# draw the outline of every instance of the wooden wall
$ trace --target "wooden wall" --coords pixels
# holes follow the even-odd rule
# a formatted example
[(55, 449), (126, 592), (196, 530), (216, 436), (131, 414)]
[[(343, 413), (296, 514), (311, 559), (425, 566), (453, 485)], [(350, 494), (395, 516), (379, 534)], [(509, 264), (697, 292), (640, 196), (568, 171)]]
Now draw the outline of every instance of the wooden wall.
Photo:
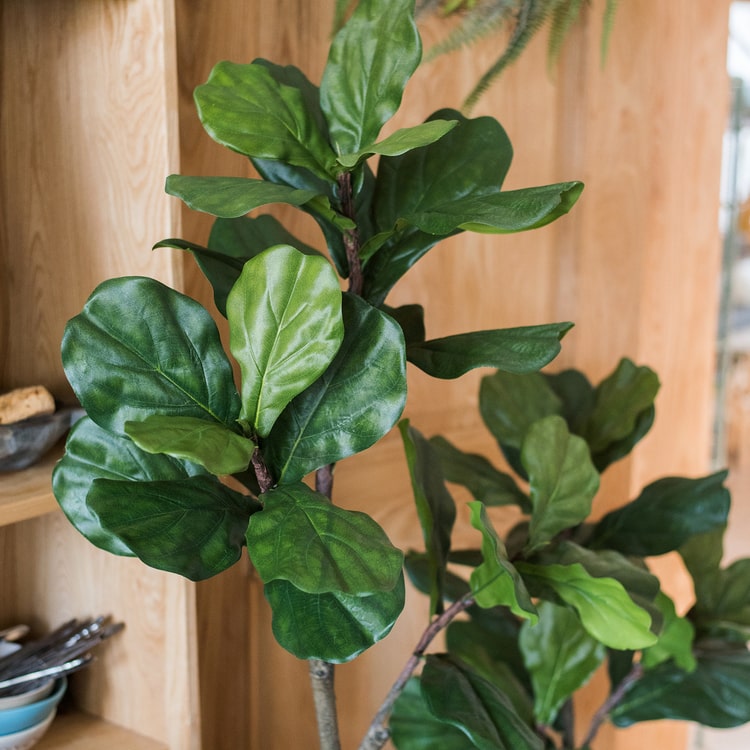
[[(474, 329), (573, 320), (577, 327), (567, 336), (558, 366), (580, 366), (593, 378), (600, 378), (624, 355), (657, 369), (663, 384), (657, 403), (657, 425), (634, 457), (609, 470), (596, 506), (599, 513), (632, 497), (643, 484), (663, 474), (697, 475), (709, 468), (719, 243), (717, 224), (720, 152), (726, 107), (725, 56), (729, 0), (694, 0), (688, 4), (631, 0), (619, 6), (606, 67), (598, 61), (603, 0), (595, 0), (568, 42), (554, 75), (547, 75), (545, 40), (537, 40), (476, 109), (475, 114), (491, 114), (505, 124), (517, 153), (508, 181), (510, 188), (577, 178), (588, 185), (574, 213), (557, 223), (526, 235), (499, 238), (460, 236), (433, 250), (394, 291), (391, 302), (419, 301), (426, 307), (430, 337)], [(273, 3), (195, 2), (177, 1), (181, 171), (192, 174), (243, 174), (247, 168), (239, 157), (226, 153), (202, 134), (190, 95), (218, 59), (248, 61), (259, 56), (297, 65), (318, 82), (324, 63), (332, 10), (331, 1), (283, 0)], [(304, 668), (274, 645), (260, 585), (238, 569), (235, 582), (198, 588), (210, 610), (232, 601), (234, 625), (224, 616), (204, 619), (204, 638), (231, 631), (240, 642), (246, 626), (251, 640), (237, 652), (248, 657), (250, 736), (235, 711), (221, 713), (224, 696), (207, 697), (206, 725), (214, 711), (262, 750), (308, 745), (313, 721)], [(336, 478), (336, 501), (371, 512), (401, 546), (420, 543), (398, 441), (389, 438), (366, 459), (357, 458), (338, 467)], [(391, 637), (354, 663), (338, 669), (344, 747), (355, 747), (375, 705), (383, 696), (424, 623), (425, 603), (415, 599)], [(479, 372), (453, 382), (435, 382), (412, 370), (408, 414), (427, 435), (440, 431), (471, 449), (496, 453), (478, 423), (475, 406)], [(429, 64), (414, 77), (394, 125), (415, 124), (439, 107), (458, 106), (480, 73), (497, 53), (497, 41)], [(685, 747), (685, 730), (663, 725), (601, 735), (597, 748)], [(667, 588), (684, 600), (690, 591), (674, 560), (658, 563), (667, 576)], [(206, 218), (183, 212), (183, 235), (200, 242), (209, 232)], [(311, 222), (284, 211), (305, 240), (319, 242)], [(210, 296), (198, 275), (186, 268), (187, 289), (209, 303)], [(432, 21), (423, 30), (428, 45), (441, 31)], [(581, 705), (583, 715), (602, 699), (592, 692)], [(204, 679), (212, 665), (202, 661)]]

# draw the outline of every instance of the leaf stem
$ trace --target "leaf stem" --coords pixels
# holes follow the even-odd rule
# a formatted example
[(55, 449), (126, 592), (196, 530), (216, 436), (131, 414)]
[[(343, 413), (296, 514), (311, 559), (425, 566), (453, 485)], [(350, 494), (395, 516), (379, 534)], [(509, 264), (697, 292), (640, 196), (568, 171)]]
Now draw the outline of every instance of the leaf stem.
[(473, 595), (468, 594), (455, 602), (439, 616), (432, 620), (421, 636), (412, 654), (383, 701), (358, 749), (361, 750), (380, 750), (385, 744), (389, 738), (390, 734), (386, 724), (396, 700), (403, 690), (419, 663), (427, 648), (440, 631), (446, 627), (456, 616), (474, 603)]

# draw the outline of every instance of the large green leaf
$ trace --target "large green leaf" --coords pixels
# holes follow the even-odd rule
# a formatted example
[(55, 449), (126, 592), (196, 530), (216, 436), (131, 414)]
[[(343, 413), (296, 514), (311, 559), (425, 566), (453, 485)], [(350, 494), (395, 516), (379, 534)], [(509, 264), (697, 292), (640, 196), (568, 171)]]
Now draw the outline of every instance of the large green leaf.
[(647, 672), (626, 692), (624, 698), (610, 713), (611, 720), (618, 726), (627, 726), (637, 722), (664, 719), (691, 721), (717, 728), (729, 728), (739, 726), (750, 721), (750, 653), (744, 651), (709, 653), (699, 655), (696, 670), (687, 673), (673, 662), (666, 662)]
[(391, 317), (398, 322), (402, 329), (407, 347), (411, 344), (424, 341), (425, 337), (424, 308), (418, 304), (406, 304), (397, 308), (393, 308), (382, 304), (381, 309)]
[(284, 579), (265, 583), (264, 592), (273, 612), (272, 627), (274, 635), (280, 645), (299, 659), (320, 659), (335, 663), (348, 662), (387, 635), (403, 609), (405, 596), (404, 578), (402, 574), (391, 590), (363, 596), (346, 595), (340, 592), (318, 593), (303, 592)]
[(220, 144), (247, 156), (279, 160), (305, 168), (324, 179), (335, 176), (334, 164), (335, 156), (319, 123), (311, 112), (303, 91), (288, 82), (281, 83), (267, 65), (258, 63), (240, 64), (224, 61), (215, 66), (206, 83), (196, 88), (195, 99), (200, 119), (208, 134)]
[(484, 506), (478, 500), (468, 503), (471, 513), (471, 525), (482, 533), (482, 551), (483, 561), (471, 574), (470, 580), (474, 599), (479, 606), (486, 608), (502, 605), (508, 607), (519, 617), (537, 622), (537, 611), (532, 602), (522, 578), (508, 558), (504, 544), (499, 538), (486, 514)]
[(219, 423), (191, 417), (153, 415), (140, 422), (125, 422), (125, 432), (137, 446), (148, 453), (157, 454), (165, 454), (191, 461), (202, 466), (215, 475), (228, 475), (242, 472), (248, 468), (255, 446), (251, 440)]
[(204, 418), (217, 421), (231, 427), (239, 414), (240, 404), (233, 379), (232, 368), (222, 347), (216, 325), (206, 310), (193, 300), (152, 279), (136, 277), (126, 277), (106, 281), (96, 288), (80, 314), (68, 322), (62, 342), (62, 357), (66, 375), (83, 407), (95, 422), (109, 431), (124, 434), (125, 421), (140, 421), (153, 414)]
[(273, 427), (263, 447), (264, 457), (279, 482), (295, 483), (309, 472), (364, 450), (385, 435), (401, 416), (406, 401), (406, 363), (401, 329), (391, 318), (356, 296), (344, 294), (342, 305), (344, 338), (336, 356), (321, 377), (288, 404)]
[[(405, 557), (405, 569), (410, 581), (417, 590), (429, 596), (432, 592), (434, 577), (431, 563), (426, 553), (409, 550)], [(449, 601), (455, 601), (471, 593), (469, 583), (464, 579), (448, 570), (445, 574), (443, 580), (443, 598)]]
[(431, 586), (430, 595), (430, 614), (442, 613), (446, 570), (450, 546), (450, 538), (456, 515), (455, 504), (445, 485), (438, 456), (424, 437), (415, 428), (411, 427), (408, 420), (403, 420), (399, 425), (411, 479), (413, 494), (425, 544), (426, 556), (429, 562)]
[(421, 43), (413, 16), (414, 0), (371, 0), (365, 3), (359, 3), (352, 16), (335, 37), (331, 45), (321, 84), (320, 95), (321, 106), (328, 122), (331, 141), (338, 155), (356, 154), (375, 142), (382, 127), (398, 109), (405, 85), (418, 66), (421, 56)]
[(677, 549), (691, 537), (726, 525), (730, 504), (730, 494), (723, 484), (727, 474), (726, 470), (702, 478), (694, 479), (679, 477), (662, 478), (645, 487), (639, 497), (623, 507), (604, 516), (594, 527), (588, 546), (595, 548), (607, 547), (624, 553), (643, 557), (660, 555)]
[(479, 750), (543, 750), (543, 743), (533, 730), (519, 717), (509, 699), (492, 684), (448, 656), (428, 656), (421, 678), (422, 694), (432, 714), (464, 732), (472, 745)]
[(528, 498), (518, 486), (513, 477), (495, 468), (487, 459), (480, 455), (464, 453), (441, 436), (435, 436), (430, 439), (430, 443), (439, 456), (441, 467), (446, 480), (462, 485), (470, 492), (475, 499), (488, 506), (517, 505), (526, 512), (530, 512), (531, 506)]
[(192, 580), (203, 580), (219, 573), (237, 562), (241, 554), (248, 520), (256, 509), (255, 502), (220, 483), (217, 478), (205, 475), (178, 480), (132, 482), (101, 478), (95, 479), (86, 500), (104, 529), (118, 537), (147, 565), (166, 571), (177, 573)]
[(492, 367), (515, 373), (535, 372), (550, 362), (560, 351), (560, 340), (571, 327), (570, 322), (526, 327), (472, 332), (413, 344), (406, 349), (409, 361), (433, 377), (448, 379), (457, 378), (472, 369), (483, 367)]
[(582, 430), (594, 406), (595, 400), (595, 390), (587, 378), (581, 371), (573, 369), (568, 369), (555, 373), (543, 373), (546, 382), (562, 401), (562, 415), (565, 419), (571, 432), (577, 435), (582, 435)]
[(238, 281), (229, 293), (227, 304), (231, 350), (239, 364), (242, 376), (242, 402), (241, 419), (252, 425), (260, 436), (267, 436), (276, 419), (292, 398), (309, 386), (325, 371), (339, 349), (344, 334), (341, 313), (341, 293), (336, 275), (329, 263), (322, 258), (304, 255), (291, 247), (282, 245), (271, 248), (247, 262)]
[(569, 433), (565, 420), (561, 416), (553, 415), (534, 422), (530, 427), (522, 444), (521, 460), (529, 478), (531, 503), (533, 507), (526, 551), (530, 553), (547, 545), (557, 534), (582, 522), (591, 512), (592, 500), (599, 487), (599, 475), (591, 462), (588, 447), (583, 439)]
[(467, 750), (467, 737), (462, 731), (446, 723), (431, 713), (422, 695), (419, 678), (411, 678), (396, 701), (389, 722), (390, 738), (397, 750), (457, 750)]
[(180, 239), (166, 239), (156, 244), (153, 248), (168, 247), (184, 250), (192, 253), (202, 271), (213, 287), (215, 304), (220, 313), (226, 317), (226, 299), (229, 292), (238, 279), (246, 261), (272, 246), (281, 244), (290, 245), (308, 255), (318, 255), (318, 251), (296, 239), (275, 217), (266, 214), (253, 218), (244, 216), (232, 219), (215, 219), (208, 241), (208, 248)]
[(250, 557), (264, 583), (280, 579), (289, 581), (295, 588), (310, 594), (335, 593), (362, 596), (392, 590), (402, 573), (403, 554), (391, 544), (382, 528), (367, 514), (336, 507), (324, 496), (299, 483), (295, 485), (283, 485), (262, 494), (259, 499), (264, 506), (263, 510), (252, 517), (247, 529), (247, 544)]
[(131, 440), (106, 431), (96, 425), (91, 419), (84, 417), (73, 426), (67, 439), (65, 454), (55, 467), (52, 477), (53, 492), (64, 513), (74, 526), (93, 544), (114, 554), (132, 555), (131, 549), (118, 538), (102, 528), (97, 517), (86, 504), (86, 496), (94, 480), (100, 478), (119, 480), (150, 481), (155, 480), (180, 480), (195, 474), (205, 473), (202, 468), (164, 455), (149, 455), (138, 449)]
[(641, 659), (641, 663), (647, 670), (673, 658), (676, 665), (686, 671), (693, 671), (697, 665), (693, 651), (693, 642), (695, 631), (690, 621), (677, 615), (674, 604), (666, 594), (660, 591), (655, 601), (661, 611), (664, 623), (658, 642), (653, 646), (644, 650)]
[(547, 602), (540, 602), (538, 606), (539, 620), (535, 626), (528, 622), (522, 626), (519, 642), (527, 669), (530, 673), (534, 689), (534, 712), (537, 722), (543, 725), (552, 725), (562, 704), (577, 690), (585, 684), (606, 656), (606, 648), (584, 630), (576, 614), (569, 609)]
[(657, 638), (651, 631), (651, 618), (648, 613), (634, 603), (621, 583), (613, 578), (592, 576), (580, 563), (569, 565), (540, 565), (525, 563), (517, 563), (517, 568), (534, 594), (543, 593), (547, 586), (563, 601), (576, 610), (584, 627), (592, 636), (610, 648), (638, 650), (656, 644)]
[(181, 199), (191, 209), (207, 213), (222, 218), (238, 218), (259, 207), (276, 203), (283, 203), (298, 207), (312, 203), (314, 199), (325, 200), (314, 191), (297, 189), (257, 179), (237, 177), (208, 177), (171, 175), (167, 178), (165, 189), (167, 193)]

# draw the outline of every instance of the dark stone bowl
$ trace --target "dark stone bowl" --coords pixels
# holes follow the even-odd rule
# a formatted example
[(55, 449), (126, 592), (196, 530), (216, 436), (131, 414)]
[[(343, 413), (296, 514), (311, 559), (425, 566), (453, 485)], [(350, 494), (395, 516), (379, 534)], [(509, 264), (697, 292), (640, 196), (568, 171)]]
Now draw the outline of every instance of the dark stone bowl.
[(7, 425), (0, 425), (0, 472), (14, 471), (26, 468), (37, 461), (65, 435), (75, 421), (86, 413), (79, 407), (62, 407), (52, 414), (34, 417)]

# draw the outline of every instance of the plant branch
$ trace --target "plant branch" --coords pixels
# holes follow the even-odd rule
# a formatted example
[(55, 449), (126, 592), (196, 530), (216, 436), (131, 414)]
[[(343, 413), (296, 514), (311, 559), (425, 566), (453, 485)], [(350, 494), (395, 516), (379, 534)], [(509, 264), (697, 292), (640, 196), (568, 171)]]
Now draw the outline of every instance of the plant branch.
[[(343, 231), (343, 239), (349, 267), (349, 292), (361, 296), (363, 288), (363, 282), (362, 267), (360, 255), (360, 240), (357, 228)], [(351, 220), (355, 221), (355, 212), (353, 192), (350, 172), (342, 172), (337, 179), (342, 213)]]
[(635, 663), (628, 674), (623, 678), (616, 688), (603, 703), (593, 716), (589, 729), (583, 742), (583, 748), (589, 746), (596, 736), (601, 726), (609, 713), (622, 699), (630, 687), (642, 677), (644, 669), (640, 663)]
[(321, 750), (341, 750), (339, 735), (334, 686), (334, 668), (332, 664), (321, 660), (309, 659), (309, 672), (316, 714)]
[(272, 476), (263, 458), (257, 444), (251, 457), (251, 461), (261, 493), (265, 493), (273, 487), (274, 481)]
[(474, 602), (473, 596), (468, 594), (455, 602), (439, 616), (433, 619), (420, 638), (412, 654), (383, 701), (358, 749), (361, 750), (380, 750), (385, 744), (389, 738), (390, 734), (386, 724), (396, 700), (403, 690), (419, 663), (427, 648), (441, 630), (445, 628), (457, 615), (471, 606)]

